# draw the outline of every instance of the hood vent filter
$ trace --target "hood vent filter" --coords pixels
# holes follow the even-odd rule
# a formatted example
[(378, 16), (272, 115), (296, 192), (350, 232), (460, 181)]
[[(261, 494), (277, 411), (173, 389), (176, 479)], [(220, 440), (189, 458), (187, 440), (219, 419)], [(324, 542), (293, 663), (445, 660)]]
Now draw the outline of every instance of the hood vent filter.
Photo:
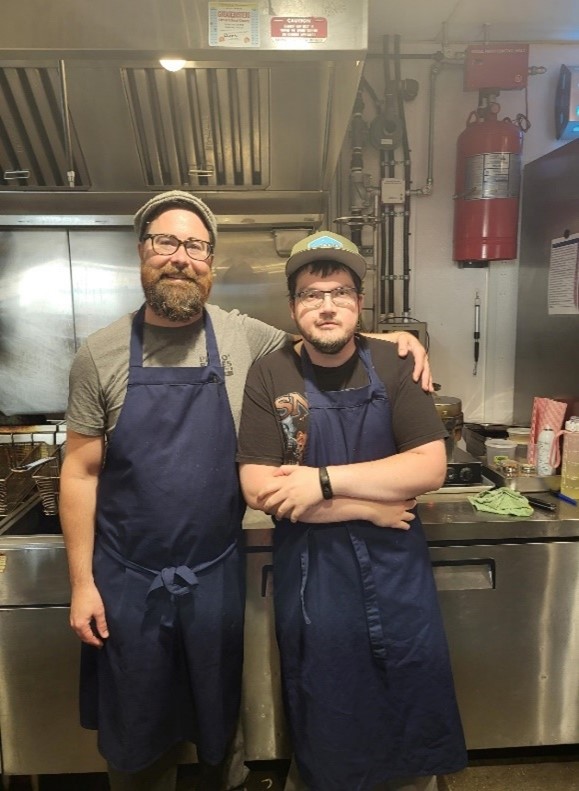
[[(46, 189), (63, 188), (69, 189), (68, 176), (69, 166), (66, 148), (59, 71), (57, 67), (8, 67), (0, 68), (0, 187), (12, 189), (25, 187)], [(80, 149), (74, 126), (70, 120), (70, 131), (75, 187), (89, 187), (88, 174)]]
[(154, 189), (182, 186), (191, 188), (264, 189), (269, 185), (269, 68), (250, 68), (219, 67), (215, 68), (186, 68), (173, 74), (162, 68), (123, 68), (122, 74), (146, 185)]

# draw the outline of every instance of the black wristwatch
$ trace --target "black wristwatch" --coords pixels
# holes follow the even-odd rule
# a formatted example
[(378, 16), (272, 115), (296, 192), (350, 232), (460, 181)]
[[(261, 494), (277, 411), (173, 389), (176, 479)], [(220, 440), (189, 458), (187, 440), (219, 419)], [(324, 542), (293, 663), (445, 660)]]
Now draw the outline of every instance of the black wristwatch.
[(324, 466), (319, 468), (319, 477), (322, 494), (325, 500), (329, 500), (333, 498), (333, 492), (327, 468)]

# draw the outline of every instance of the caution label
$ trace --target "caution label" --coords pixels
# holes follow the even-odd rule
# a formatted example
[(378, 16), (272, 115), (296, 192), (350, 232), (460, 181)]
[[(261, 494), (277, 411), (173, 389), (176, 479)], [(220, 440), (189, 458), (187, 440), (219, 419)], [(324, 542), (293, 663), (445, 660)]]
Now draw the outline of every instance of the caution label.
[(473, 200), (517, 197), (519, 193), (521, 173), (521, 155), (513, 153), (500, 152), (498, 153), (486, 153), (468, 157), (466, 162), (464, 192), (460, 197), (466, 200)]

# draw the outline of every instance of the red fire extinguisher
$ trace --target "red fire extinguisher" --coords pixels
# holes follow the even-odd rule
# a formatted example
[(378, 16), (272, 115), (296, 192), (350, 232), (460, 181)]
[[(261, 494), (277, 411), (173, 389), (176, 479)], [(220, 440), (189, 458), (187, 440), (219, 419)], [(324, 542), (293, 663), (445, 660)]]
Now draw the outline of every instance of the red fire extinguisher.
[(457, 160), (455, 188), (453, 258), (459, 263), (475, 265), (494, 260), (515, 259), (517, 254), (519, 199), (523, 130), (521, 120), (525, 116), (519, 116), (519, 122), (515, 123), (508, 119), (498, 120), (499, 105), (494, 102), (487, 107), (472, 112), (468, 118), (466, 127), (457, 140)]

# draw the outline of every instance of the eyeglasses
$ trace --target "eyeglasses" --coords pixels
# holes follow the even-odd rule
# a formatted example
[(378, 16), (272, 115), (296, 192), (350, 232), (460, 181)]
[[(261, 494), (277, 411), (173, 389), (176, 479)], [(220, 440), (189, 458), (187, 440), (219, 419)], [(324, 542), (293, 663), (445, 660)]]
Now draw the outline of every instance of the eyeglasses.
[(353, 287), (338, 287), (330, 290), (308, 289), (298, 292), (294, 295), (294, 299), (306, 308), (316, 309), (321, 307), (324, 303), (326, 295), (329, 295), (333, 304), (339, 307), (353, 307), (357, 302), (359, 291)]
[(171, 255), (177, 251), (181, 245), (183, 246), (187, 254), (191, 259), (199, 261), (204, 261), (212, 255), (213, 251), (213, 245), (206, 241), (193, 238), (182, 240), (173, 235), (163, 234), (147, 234), (143, 237), (143, 241), (151, 239), (153, 251), (160, 255)]

